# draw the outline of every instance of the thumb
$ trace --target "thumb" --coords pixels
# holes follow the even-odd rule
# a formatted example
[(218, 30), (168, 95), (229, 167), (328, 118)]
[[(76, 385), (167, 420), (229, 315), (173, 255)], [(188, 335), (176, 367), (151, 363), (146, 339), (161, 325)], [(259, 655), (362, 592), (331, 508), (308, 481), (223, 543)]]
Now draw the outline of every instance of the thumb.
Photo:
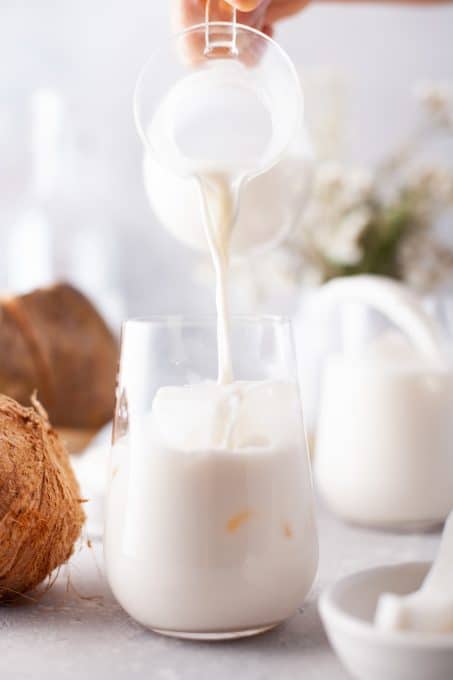
[(263, 0), (229, 0), (229, 4), (241, 11), (248, 12), (252, 11), (256, 9), (262, 4), (263, 4)]

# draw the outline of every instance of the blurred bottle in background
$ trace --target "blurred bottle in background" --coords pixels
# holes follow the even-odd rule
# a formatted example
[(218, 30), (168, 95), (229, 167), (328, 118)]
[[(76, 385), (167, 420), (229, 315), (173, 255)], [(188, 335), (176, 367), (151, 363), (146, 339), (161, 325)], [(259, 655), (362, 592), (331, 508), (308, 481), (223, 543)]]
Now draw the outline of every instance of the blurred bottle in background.
[(31, 176), (22, 201), (14, 200), (13, 196), (8, 197), (8, 187), (3, 184), (0, 190), (4, 194), (0, 203), (3, 215), (1, 222), (2, 237), (1, 288), (11, 294), (20, 293), (61, 280), (67, 281), (80, 289), (93, 300), (113, 327), (117, 328), (123, 315), (123, 305), (119, 282), (119, 246), (115, 231), (113, 216), (109, 214), (106, 184), (103, 180), (104, 171), (92, 148), (76, 138), (62, 99), (55, 91), (42, 89), (35, 92), (31, 100)]

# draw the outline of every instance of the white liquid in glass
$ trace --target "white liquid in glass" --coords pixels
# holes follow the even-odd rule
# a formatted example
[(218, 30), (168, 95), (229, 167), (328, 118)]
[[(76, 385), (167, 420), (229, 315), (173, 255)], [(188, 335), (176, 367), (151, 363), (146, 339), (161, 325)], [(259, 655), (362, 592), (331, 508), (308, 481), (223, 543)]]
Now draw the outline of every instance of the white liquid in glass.
[(134, 618), (150, 628), (187, 634), (218, 634), (259, 629), (274, 625), (294, 613), (310, 589), (317, 568), (317, 543), (308, 462), (301, 453), (303, 447), (299, 400), (296, 385), (278, 381), (236, 382), (225, 386), (212, 383), (161, 388), (155, 396), (151, 414), (140, 433), (132, 432), (114, 445), (112, 455), (112, 476), (108, 498), (105, 546), (109, 582), (117, 599)]

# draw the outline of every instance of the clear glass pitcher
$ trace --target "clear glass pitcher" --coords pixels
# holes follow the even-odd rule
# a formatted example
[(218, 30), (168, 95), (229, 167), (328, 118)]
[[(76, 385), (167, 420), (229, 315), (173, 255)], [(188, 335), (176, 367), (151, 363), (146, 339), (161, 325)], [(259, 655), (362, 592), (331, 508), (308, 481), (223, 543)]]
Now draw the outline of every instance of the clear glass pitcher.
[[(290, 59), (275, 41), (252, 28), (235, 23), (231, 22), (209, 22), (191, 27), (173, 37), (169, 43), (154, 54), (142, 70), (135, 93), (135, 113), (138, 129), (145, 146), (144, 172), (146, 189), (152, 206), (161, 223), (177, 238), (191, 248), (205, 250), (207, 245), (200, 212), (199, 188), (196, 183), (200, 170), (214, 173), (225, 172), (230, 173), (237, 196), (231, 251), (233, 256), (250, 254), (272, 246), (286, 235), (299, 215), (308, 192), (311, 178), (312, 152), (303, 123), (303, 103), (298, 76)], [(221, 210), (221, 197), (216, 208), (214, 195), (212, 203), (214, 211)]]

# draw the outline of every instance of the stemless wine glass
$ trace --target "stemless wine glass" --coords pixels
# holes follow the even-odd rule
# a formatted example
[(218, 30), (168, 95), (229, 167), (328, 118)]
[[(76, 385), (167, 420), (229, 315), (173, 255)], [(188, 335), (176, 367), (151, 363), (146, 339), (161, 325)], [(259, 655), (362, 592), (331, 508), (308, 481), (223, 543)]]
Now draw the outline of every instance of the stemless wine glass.
[(233, 317), (231, 337), (233, 362), (237, 381), (224, 387), (215, 383), (217, 360), (216, 317), (190, 321), (176, 316), (128, 321), (123, 325), (118, 386), (106, 511), (105, 550), (107, 577), (117, 600), (134, 619), (159, 633), (197, 639), (216, 639), (247, 636), (272, 628), (295, 612), (310, 590), (317, 568), (318, 552), (309, 463), (303, 429), (294, 352), (289, 321), (272, 317)]
[(228, 173), (236, 196), (236, 217), (231, 246), (232, 256), (245, 256), (272, 247), (286, 235), (300, 214), (310, 187), (312, 172), (312, 151), (303, 123), (303, 101), (298, 75), (289, 57), (275, 41), (255, 29), (239, 24), (221, 21), (193, 26), (175, 35), (151, 56), (139, 75), (134, 98), (135, 121), (145, 148), (145, 184), (151, 204), (159, 220), (178, 240), (197, 250), (208, 250), (200, 211), (199, 188), (197, 182), (200, 173)]

